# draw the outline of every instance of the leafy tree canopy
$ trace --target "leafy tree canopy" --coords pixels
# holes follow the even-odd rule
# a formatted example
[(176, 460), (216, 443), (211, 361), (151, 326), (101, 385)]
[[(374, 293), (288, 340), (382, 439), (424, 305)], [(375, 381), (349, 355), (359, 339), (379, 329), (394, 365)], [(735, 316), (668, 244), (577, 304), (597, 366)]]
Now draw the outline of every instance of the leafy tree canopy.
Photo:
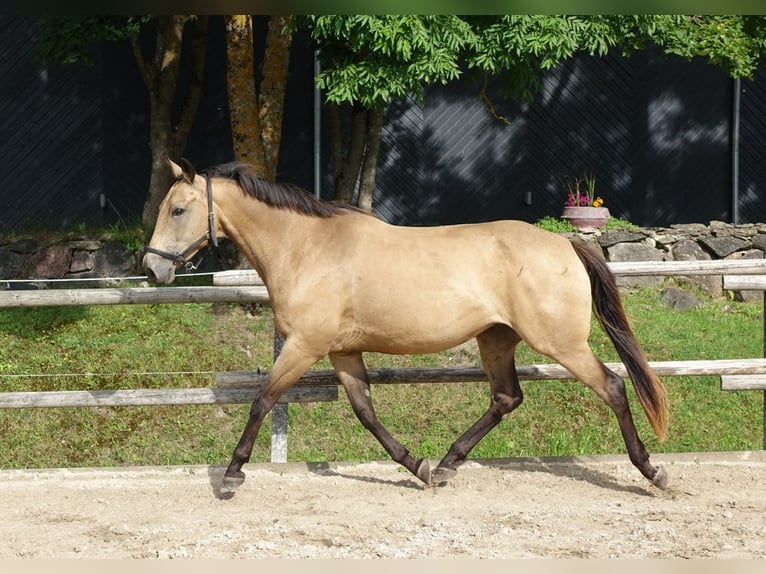
[(92, 65), (92, 54), (98, 43), (118, 41), (135, 37), (140, 33), (141, 26), (150, 19), (150, 16), (44, 16), (40, 18), (41, 34), (37, 52), (43, 62), (69, 64), (80, 62)]
[(337, 15), (308, 17), (308, 24), (321, 49), (323, 70), (317, 80), (330, 102), (360, 103), (369, 108), (383, 106), (401, 96), (422, 94), (423, 86), (430, 83), (445, 83), (458, 77), (464, 68), (491, 74), (506, 74), (512, 93), (531, 98), (539, 86), (541, 73), (555, 67), (580, 51), (603, 57), (612, 48), (627, 54), (654, 44), (668, 54), (686, 58), (703, 57), (735, 77), (751, 77), (766, 50), (766, 17), (758, 16), (611, 15), (582, 16), (514, 15), (476, 17), (404, 15), (393, 16)]
[(366, 15), (337, 16), (312, 16), (308, 18), (313, 37), (320, 45), (324, 70), (317, 77), (318, 86), (325, 91), (328, 100), (335, 103), (358, 102), (369, 108), (382, 107), (398, 97), (421, 93), (423, 84), (446, 83), (460, 76), (460, 57), (476, 40), (474, 32), (468, 22), (456, 16), (446, 15), (419, 16), (405, 15), (370, 16)]

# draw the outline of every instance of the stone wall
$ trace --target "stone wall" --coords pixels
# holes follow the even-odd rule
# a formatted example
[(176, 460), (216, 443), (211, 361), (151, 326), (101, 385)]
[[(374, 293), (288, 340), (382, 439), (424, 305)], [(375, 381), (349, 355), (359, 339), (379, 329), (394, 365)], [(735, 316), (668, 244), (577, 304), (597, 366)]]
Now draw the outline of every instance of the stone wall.
[[(709, 224), (680, 224), (665, 228), (642, 228), (634, 230), (616, 230), (586, 234), (573, 234), (583, 239), (598, 243), (608, 261), (700, 260), (746, 258), (763, 258), (766, 250), (766, 224), (733, 225), (714, 221)], [(120, 277), (142, 274), (138, 254), (120, 242), (109, 238), (89, 239), (82, 236), (45, 239), (22, 238), (0, 243), (0, 279), (28, 279)], [(723, 296), (721, 276), (700, 276), (687, 279), (713, 297)], [(662, 277), (620, 277), (619, 284), (625, 286), (661, 284), (666, 280)], [(760, 292), (741, 292), (734, 295), (739, 299), (761, 299)]]
[(28, 237), (13, 240), (5, 243), (0, 242), (0, 279), (85, 279), (103, 277), (125, 277), (138, 274), (140, 264), (136, 252), (129, 249), (124, 243), (112, 239), (60, 238), (39, 239)]
[[(590, 234), (575, 234), (580, 238), (598, 243), (608, 261), (679, 261), (725, 259), (762, 259), (766, 250), (766, 224), (752, 224), (734, 225), (713, 220), (710, 225), (696, 224), (680, 224), (665, 228), (643, 228), (632, 230), (615, 230)], [(713, 297), (723, 296), (721, 275), (707, 276), (694, 276), (683, 279), (699, 287)], [(665, 277), (618, 277), (618, 283), (622, 286), (637, 286), (663, 284)], [(762, 298), (761, 292), (735, 292), (735, 298), (742, 300)]]

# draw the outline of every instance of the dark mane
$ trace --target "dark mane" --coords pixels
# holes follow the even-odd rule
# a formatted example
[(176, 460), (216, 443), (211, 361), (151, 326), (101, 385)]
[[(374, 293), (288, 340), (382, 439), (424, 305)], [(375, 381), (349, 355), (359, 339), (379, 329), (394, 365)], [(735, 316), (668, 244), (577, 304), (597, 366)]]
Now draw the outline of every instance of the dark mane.
[(232, 162), (211, 167), (202, 173), (211, 178), (217, 177), (231, 180), (236, 182), (244, 193), (274, 207), (281, 209), (286, 209), (302, 214), (325, 218), (354, 211), (362, 211), (357, 208), (345, 204), (320, 200), (305, 190), (297, 186), (283, 183), (274, 183), (258, 177), (255, 173), (252, 165), (240, 162)]

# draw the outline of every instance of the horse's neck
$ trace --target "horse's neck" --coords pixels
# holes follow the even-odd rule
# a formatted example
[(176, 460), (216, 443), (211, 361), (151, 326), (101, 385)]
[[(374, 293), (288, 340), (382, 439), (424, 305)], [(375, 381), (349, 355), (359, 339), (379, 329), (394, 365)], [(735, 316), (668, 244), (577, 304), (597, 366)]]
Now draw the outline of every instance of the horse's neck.
[(287, 209), (275, 208), (244, 194), (233, 186), (226, 186), (222, 193), (215, 194), (221, 211), (222, 225), (226, 235), (239, 249), (258, 272), (268, 287), (272, 287), (279, 277), (292, 276), (295, 256), (305, 250), (301, 246), (311, 244), (315, 218), (299, 215)]

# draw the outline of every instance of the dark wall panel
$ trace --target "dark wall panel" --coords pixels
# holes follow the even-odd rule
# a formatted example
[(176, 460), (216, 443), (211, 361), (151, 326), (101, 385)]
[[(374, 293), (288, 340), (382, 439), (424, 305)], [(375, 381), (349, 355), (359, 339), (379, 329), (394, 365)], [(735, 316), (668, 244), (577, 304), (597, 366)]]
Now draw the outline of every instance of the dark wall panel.
[[(393, 103), (386, 112), (374, 207), (382, 219), (401, 224), (427, 225), (513, 218), (534, 221), (546, 215), (559, 216), (565, 198), (564, 177), (594, 173), (598, 191), (613, 214), (645, 226), (732, 219), (731, 125), (733, 81), (708, 63), (668, 60), (651, 51), (626, 58), (613, 53), (603, 58), (580, 56), (543, 76), (543, 89), (531, 104), (504, 97), (503, 78), (490, 78), (486, 90), (493, 111), (481, 97), (483, 78), (467, 73), (460, 82), (427, 88), (423, 103), (408, 99)], [(139, 220), (149, 180), (150, 161), (148, 97), (128, 44), (102, 47), (93, 65), (43, 66), (36, 58), (37, 17), (1, 15), (0, 26), (0, 153), (4, 160), (4, 183), (0, 187), (0, 231), (19, 230), (33, 226), (65, 227), (83, 223), (107, 224)], [(313, 46), (305, 35), (293, 45), (278, 178), (313, 190), (314, 128)], [(225, 35), (222, 16), (211, 18), (204, 93), (185, 155), (201, 168), (233, 159), (225, 84)], [(753, 80), (741, 83), (740, 221), (766, 221), (766, 87), (763, 70)], [(321, 148), (323, 197), (332, 197), (330, 146), (325, 117)], [(256, 18), (257, 31), (266, 21)]]
[[(504, 98), (502, 80), (494, 79), (487, 87), (494, 113), (479, 98), (481, 83), (470, 77), (454, 84), (430, 88), (423, 106), (411, 101), (397, 103), (384, 136), (384, 150), (400, 150), (397, 161), (384, 161), (379, 166), (378, 194), (385, 205), (379, 215), (398, 223), (421, 224), (466, 222), (510, 218), (534, 221), (546, 215), (558, 216), (566, 199), (565, 178), (592, 174), (596, 179), (596, 190), (613, 214), (644, 226), (729, 219), (731, 201), (730, 118), (732, 81), (715, 67), (703, 63), (668, 60), (650, 52), (627, 58), (612, 53), (603, 58), (580, 56), (545, 75), (541, 92), (530, 105)], [(408, 175), (406, 186), (401, 183), (402, 173)], [(387, 151), (388, 160), (397, 152)], [(404, 116), (415, 120), (402, 122)]]
[(766, 222), (766, 73), (762, 69), (751, 81), (743, 81), (741, 85), (740, 149), (739, 199), (738, 203), (740, 222)]
[(0, 122), (0, 155), (3, 159), (4, 171), (2, 189), (3, 208), (0, 212), (0, 230), (15, 229), (19, 224), (39, 227), (72, 225), (88, 219), (99, 212), (100, 183), (102, 175), (102, 124), (100, 82), (98, 67), (89, 68), (81, 67), (75, 72), (64, 66), (43, 67), (36, 59), (37, 24), (33, 18), (18, 16), (3, 16), (0, 37), (0, 102), (3, 112)]

